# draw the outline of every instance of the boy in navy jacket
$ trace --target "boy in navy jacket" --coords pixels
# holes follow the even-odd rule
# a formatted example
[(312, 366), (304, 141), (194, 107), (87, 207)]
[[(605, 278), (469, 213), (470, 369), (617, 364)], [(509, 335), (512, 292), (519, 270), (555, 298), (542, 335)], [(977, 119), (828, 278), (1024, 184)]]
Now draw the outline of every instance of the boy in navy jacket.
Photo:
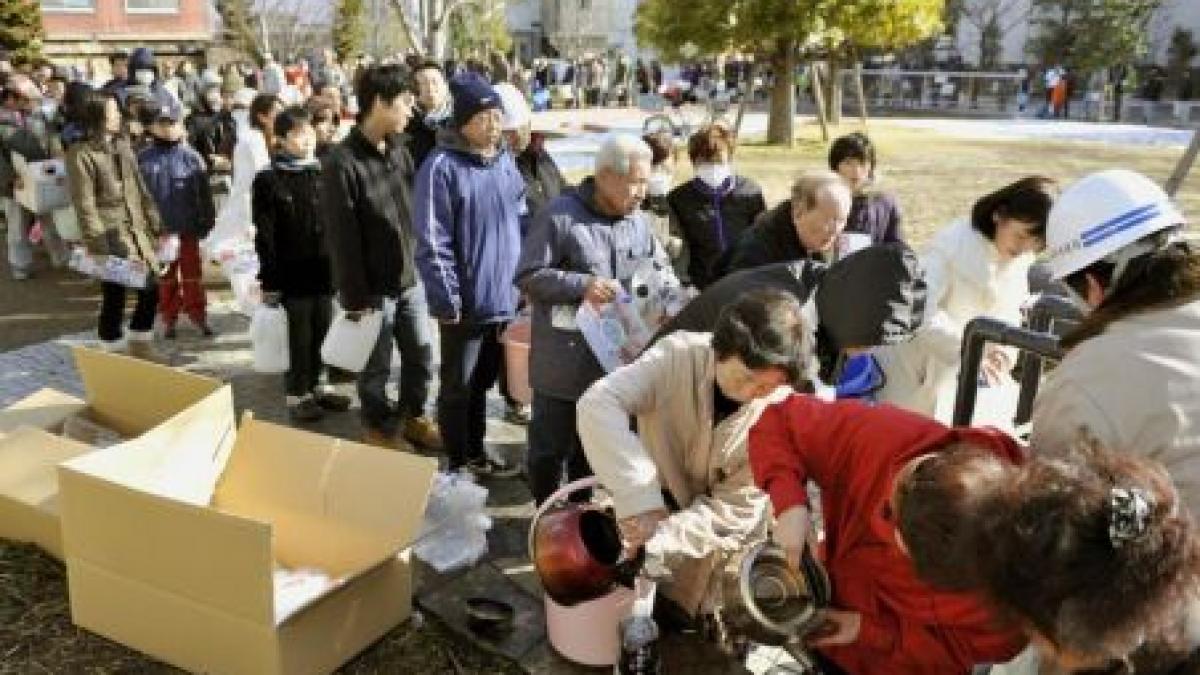
[(178, 238), (177, 256), (159, 282), (159, 312), (165, 337), (172, 340), (176, 335), (176, 322), (182, 310), (206, 338), (215, 335), (207, 322), (205, 294), (202, 285), (202, 270), (199, 243), (214, 226), (215, 211), (204, 158), (186, 143), (182, 108), (176, 101), (160, 106), (148, 130), (152, 141), (138, 156), (140, 170), (161, 214), (164, 234), (159, 248), (177, 248), (168, 238)]

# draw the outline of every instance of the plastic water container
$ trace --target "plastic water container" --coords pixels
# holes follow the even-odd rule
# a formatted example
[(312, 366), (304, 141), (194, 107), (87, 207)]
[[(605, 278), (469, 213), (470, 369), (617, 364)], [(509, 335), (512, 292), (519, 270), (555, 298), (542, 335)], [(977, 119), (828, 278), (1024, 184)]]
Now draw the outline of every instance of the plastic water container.
[(176, 262), (179, 257), (181, 245), (180, 238), (177, 234), (170, 234), (161, 238), (158, 245), (157, 256), (162, 263), (169, 264)]
[(501, 337), (501, 341), (504, 346), (508, 393), (515, 400), (522, 404), (531, 404), (533, 395), (529, 380), (529, 365), (531, 338), (531, 318), (527, 315), (521, 315), (508, 326)]
[(357, 373), (363, 370), (378, 339), (382, 328), (383, 312), (376, 310), (360, 313), (357, 320), (351, 320), (340, 308), (321, 346), (321, 356), (324, 363), (351, 372)]
[(250, 330), (252, 345), (254, 371), (261, 373), (284, 373), (290, 368), (290, 362), (287, 314), (282, 307), (276, 306), (260, 305), (253, 314)]

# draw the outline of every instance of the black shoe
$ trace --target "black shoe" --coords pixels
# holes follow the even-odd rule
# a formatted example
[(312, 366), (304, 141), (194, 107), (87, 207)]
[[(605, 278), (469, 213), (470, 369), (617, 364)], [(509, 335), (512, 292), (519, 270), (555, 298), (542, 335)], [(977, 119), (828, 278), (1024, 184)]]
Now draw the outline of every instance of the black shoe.
[(350, 397), (332, 392), (320, 392), (314, 394), (313, 398), (318, 406), (325, 411), (336, 412), (344, 412), (350, 409), (352, 401)]
[(487, 457), (481, 457), (469, 461), (465, 466), (466, 470), (477, 477), (482, 478), (488, 477), (503, 478), (510, 478), (516, 476), (520, 473), (519, 467), (501, 464)]
[(201, 335), (205, 338), (210, 338), (215, 337), (216, 333), (207, 323), (199, 324), (199, 328)]
[(177, 331), (175, 325), (171, 325), (166, 327), (163, 333), (163, 337), (166, 339), (172, 340), (176, 339), (177, 335)]
[(307, 397), (299, 403), (289, 408), (289, 417), (293, 422), (304, 423), (314, 422), (318, 421), (324, 417), (324, 411), (312, 397)]

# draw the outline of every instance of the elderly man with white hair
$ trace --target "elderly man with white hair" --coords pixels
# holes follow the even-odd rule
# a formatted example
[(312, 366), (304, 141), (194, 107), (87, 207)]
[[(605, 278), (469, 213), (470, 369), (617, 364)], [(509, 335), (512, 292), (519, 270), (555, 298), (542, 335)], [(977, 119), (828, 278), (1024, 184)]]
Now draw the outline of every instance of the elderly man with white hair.
[(761, 214), (753, 226), (742, 234), (737, 243), (728, 251), (725, 263), (719, 265), (724, 275), (734, 271), (760, 267), (768, 264), (806, 259), (826, 259), (838, 257), (850, 251), (837, 251), (852, 205), (852, 193), (850, 187), (842, 177), (831, 171), (810, 171), (801, 174), (792, 186), (791, 197), (774, 208)]
[(594, 175), (556, 197), (535, 217), (524, 241), (515, 279), (533, 307), (532, 345), (530, 355), (530, 383), (535, 394), (528, 435), (527, 473), (534, 499), (540, 504), (559, 488), (565, 463), (568, 479), (573, 480), (591, 475), (576, 429), (576, 402), (587, 388), (606, 374), (576, 324), (575, 316), (582, 302), (600, 305), (616, 300), (623, 289), (628, 291), (634, 271), (644, 259), (656, 259), (669, 266), (666, 255), (657, 241), (648, 218), (638, 207), (645, 197), (652, 159), (651, 149), (642, 141), (632, 136), (613, 135), (602, 145), (596, 158)]

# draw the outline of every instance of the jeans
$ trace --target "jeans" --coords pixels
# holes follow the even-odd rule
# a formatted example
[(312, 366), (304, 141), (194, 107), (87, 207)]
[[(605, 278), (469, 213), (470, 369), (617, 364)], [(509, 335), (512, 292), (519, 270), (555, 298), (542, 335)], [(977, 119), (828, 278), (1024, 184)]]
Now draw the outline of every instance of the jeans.
[(486, 430), (486, 400), (488, 390), (496, 384), (504, 353), (499, 339), (505, 328), (503, 322), (478, 325), (467, 324), (441, 325), (440, 330), (441, 362), (440, 375), (440, 389), (437, 404), (437, 421), (452, 471), (471, 461), (484, 458), (484, 438)]
[[(536, 503), (540, 505), (561, 487), (565, 464), (567, 478), (570, 482), (593, 475), (576, 429), (576, 402), (547, 396), (535, 392), (532, 404), (532, 415), (528, 428), (527, 473), (531, 491)], [(587, 498), (584, 490), (574, 496), (576, 500)]]
[[(358, 392), (361, 404), (361, 417), (365, 427), (389, 435), (394, 434), (402, 417), (417, 417), (425, 415), (433, 372), (432, 330), (423, 287), (419, 284), (404, 291), (395, 300), (394, 314), (385, 308), (385, 317), (379, 338), (358, 380)], [(386, 386), (390, 378), (393, 340), (400, 354), (401, 362), (398, 407), (393, 407), (386, 394)], [(389, 299), (384, 303), (389, 306), (393, 300)]]
[(102, 297), (98, 325), (98, 336), (104, 342), (114, 342), (119, 340), (125, 335), (122, 327), (124, 316), (127, 292), (136, 291), (136, 305), (129, 324), (129, 331), (143, 333), (152, 330), (158, 302), (158, 292), (152, 275), (145, 289), (131, 289), (116, 283), (101, 282)]
[(323, 367), (320, 350), (332, 318), (332, 296), (311, 296), (307, 297), (284, 298), (282, 302), (288, 319), (289, 367), (285, 378), (286, 394), (290, 397), (304, 397), (312, 393), (319, 383)]

